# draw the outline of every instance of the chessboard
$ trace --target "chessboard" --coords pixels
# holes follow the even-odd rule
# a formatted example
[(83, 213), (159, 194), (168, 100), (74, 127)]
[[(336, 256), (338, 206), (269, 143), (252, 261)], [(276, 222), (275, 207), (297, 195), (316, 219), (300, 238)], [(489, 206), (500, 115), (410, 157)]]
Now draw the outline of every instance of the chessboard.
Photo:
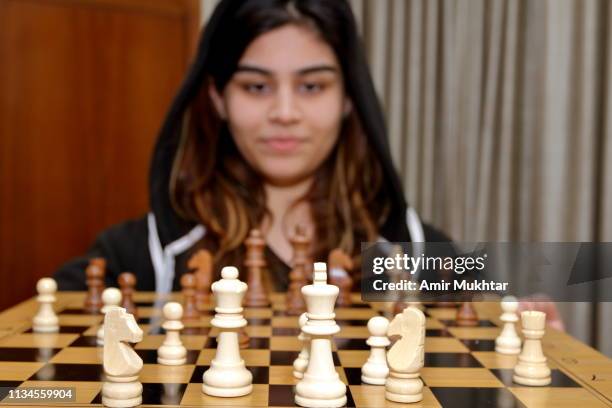
[[(420, 372), (425, 385), (423, 401), (415, 404), (391, 403), (385, 399), (383, 386), (361, 384), (360, 371), (370, 352), (365, 342), (369, 335), (366, 325), (369, 318), (379, 315), (391, 317), (392, 305), (381, 303), (364, 304), (358, 294), (352, 294), (353, 306), (335, 309), (336, 319), (342, 330), (335, 337), (334, 363), (341, 378), (347, 385), (347, 407), (612, 407), (612, 363), (608, 358), (564, 333), (549, 329), (543, 340), (543, 347), (552, 371), (552, 384), (545, 387), (527, 387), (512, 383), (512, 372), (517, 356), (500, 355), (494, 351), (494, 340), (501, 329), (499, 304), (494, 302), (474, 303), (480, 319), (476, 327), (460, 327), (455, 323), (455, 308), (426, 307), (425, 367)], [(234, 398), (211, 397), (202, 393), (202, 376), (215, 353), (217, 329), (211, 328), (210, 321), (214, 312), (212, 305), (202, 310), (202, 318), (187, 323), (180, 337), (188, 350), (187, 364), (180, 366), (164, 366), (156, 363), (157, 351), (164, 338), (161, 319), (161, 307), (166, 300), (180, 301), (181, 294), (173, 294), (167, 299), (156, 299), (153, 293), (136, 293), (137, 321), (145, 333), (143, 340), (133, 347), (145, 363), (139, 379), (143, 386), (143, 406), (270, 406), (279, 407), (294, 406), (294, 380), (291, 366), (300, 349), (298, 317), (286, 314), (284, 294), (271, 294), (272, 307), (245, 309), (249, 346), (240, 352), (253, 376), (253, 391), (250, 395)], [(75, 401), (56, 405), (101, 405), (101, 388), (104, 377), (101, 360), (102, 349), (96, 346), (96, 331), (103, 315), (88, 314), (82, 309), (85, 293), (58, 292), (55, 308), (60, 320), (60, 332), (53, 334), (32, 333), (31, 320), (37, 309), (35, 298), (28, 300), (0, 314), (0, 395), (1, 405), (15, 404), (7, 400), (9, 390), (17, 388), (50, 387), (74, 387)], [(40, 405), (53, 406), (50, 402), (40, 401)]]

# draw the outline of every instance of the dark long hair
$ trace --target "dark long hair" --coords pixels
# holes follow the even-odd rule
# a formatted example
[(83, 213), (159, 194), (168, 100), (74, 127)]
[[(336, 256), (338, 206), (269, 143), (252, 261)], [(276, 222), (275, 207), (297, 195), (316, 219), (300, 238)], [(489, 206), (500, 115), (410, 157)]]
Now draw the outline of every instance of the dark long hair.
[[(205, 75), (197, 96), (190, 105), (186, 124), (173, 166), (170, 188), (171, 200), (175, 211), (184, 218), (202, 223), (208, 230), (203, 245), (213, 250), (217, 267), (229, 264), (241, 265), (244, 250), (243, 244), (250, 229), (259, 226), (267, 211), (262, 179), (241, 156), (225, 122), (220, 119), (213, 107), (207, 89), (211, 82), (221, 94), (236, 70), (239, 61), (246, 48), (259, 35), (288, 24), (300, 25), (316, 32), (334, 51), (340, 64), (345, 82), (355, 77), (354, 69), (366, 69), (359, 43), (355, 21), (348, 3), (342, 0), (227, 0), (218, 6), (229, 7), (210, 35), (209, 52), (205, 66)], [(314, 233), (316, 237), (312, 255), (314, 260), (326, 260), (329, 250), (341, 247), (357, 260), (361, 241), (374, 241), (388, 215), (391, 198), (385, 182), (380, 159), (370, 147), (358, 112), (354, 109), (343, 122), (337, 144), (317, 172), (312, 188), (301, 200), (309, 203), (315, 226)], [(350, 99), (354, 98), (349, 87), (344, 86)]]

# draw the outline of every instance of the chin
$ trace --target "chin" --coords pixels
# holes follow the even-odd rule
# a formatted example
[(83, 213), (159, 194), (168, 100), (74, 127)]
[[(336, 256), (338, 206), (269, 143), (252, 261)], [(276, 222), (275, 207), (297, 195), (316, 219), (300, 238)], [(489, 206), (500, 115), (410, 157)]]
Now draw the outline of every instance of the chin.
[(261, 172), (264, 178), (273, 184), (278, 185), (291, 185), (302, 181), (311, 174), (305, 169), (295, 163), (295, 159), (291, 163), (287, 163), (271, 165), (268, 163), (261, 166)]

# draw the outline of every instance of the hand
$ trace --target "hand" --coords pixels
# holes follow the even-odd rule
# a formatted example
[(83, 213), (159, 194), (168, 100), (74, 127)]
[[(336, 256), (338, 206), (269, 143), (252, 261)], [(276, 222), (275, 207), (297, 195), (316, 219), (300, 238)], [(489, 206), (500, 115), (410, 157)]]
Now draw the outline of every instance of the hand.
[(519, 313), (523, 311), (531, 310), (544, 312), (546, 315), (546, 321), (549, 326), (560, 331), (565, 331), (564, 324), (556, 305), (547, 295), (541, 294), (535, 294), (529, 297), (519, 299)]

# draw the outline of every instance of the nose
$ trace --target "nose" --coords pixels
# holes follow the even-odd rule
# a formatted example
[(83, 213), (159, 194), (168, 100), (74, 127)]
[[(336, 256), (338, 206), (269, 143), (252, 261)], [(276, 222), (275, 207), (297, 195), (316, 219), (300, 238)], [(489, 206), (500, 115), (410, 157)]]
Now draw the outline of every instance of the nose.
[(297, 122), (301, 119), (301, 114), (295, 95), (290, 87), (281, 87), (278, 92), (271, 107), (269, 114), (269, 120), (282, 124), (291, 124)]

